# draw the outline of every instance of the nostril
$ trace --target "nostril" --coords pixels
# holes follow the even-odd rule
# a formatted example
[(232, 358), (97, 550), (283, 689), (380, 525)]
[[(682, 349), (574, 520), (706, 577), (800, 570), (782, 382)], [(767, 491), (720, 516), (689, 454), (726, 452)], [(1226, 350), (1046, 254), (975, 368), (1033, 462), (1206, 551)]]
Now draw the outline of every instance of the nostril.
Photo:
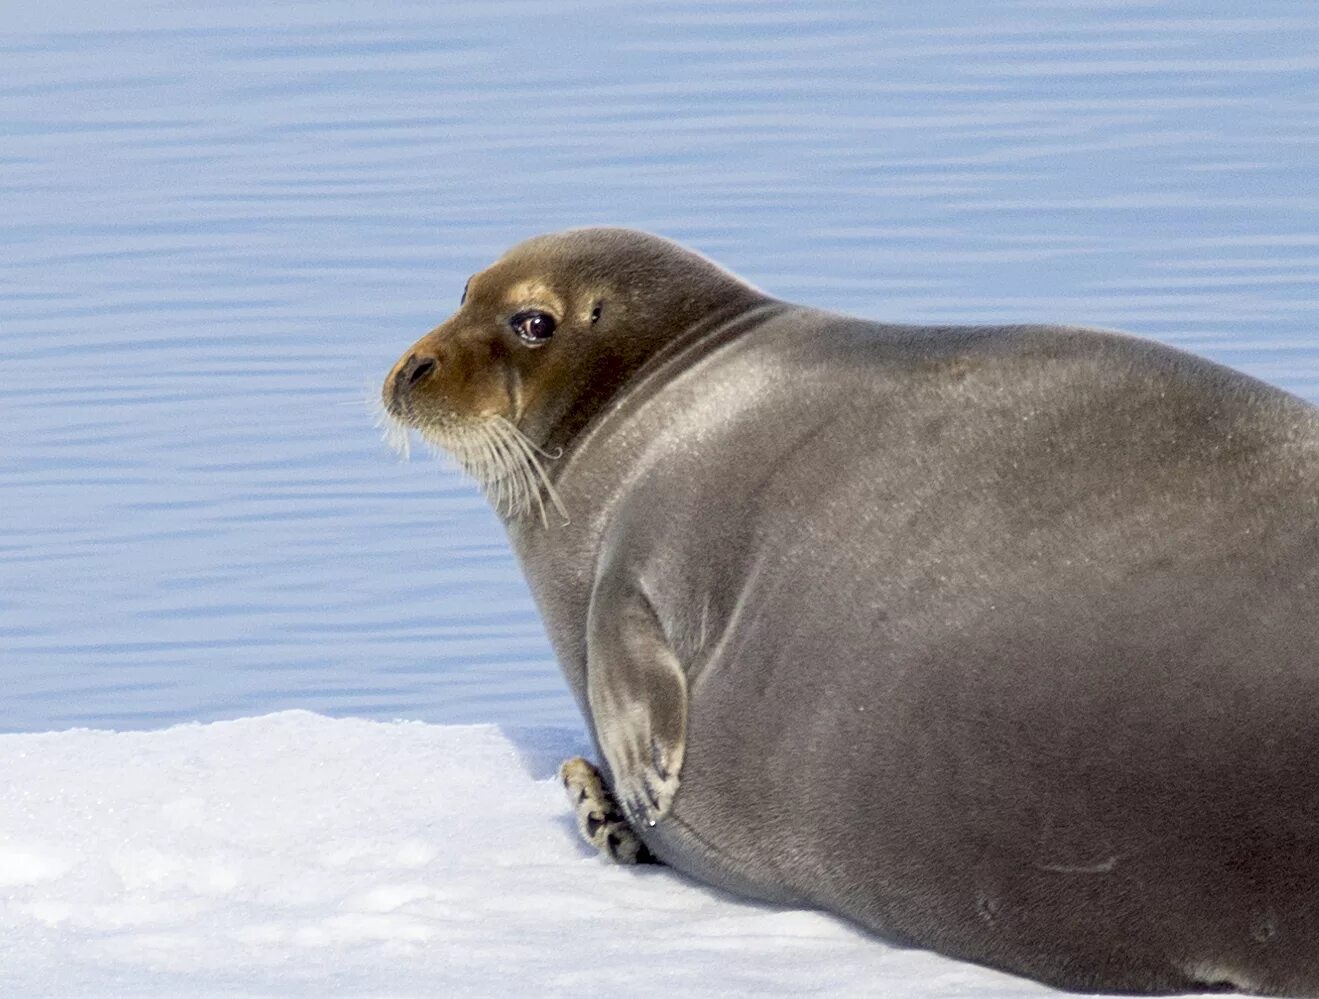
[(437, 363), (433, 358), (418, 357), (413, 354), (398, 373), (396, 384), (405, 390), (410, 390), (427, 377), (435, 370)]
[(408, 382), (409, 386), (414, 385), (429, 375), (436, 368), (436, 362), (432, 359), (427, 358), (417, 360), (408, 375)]

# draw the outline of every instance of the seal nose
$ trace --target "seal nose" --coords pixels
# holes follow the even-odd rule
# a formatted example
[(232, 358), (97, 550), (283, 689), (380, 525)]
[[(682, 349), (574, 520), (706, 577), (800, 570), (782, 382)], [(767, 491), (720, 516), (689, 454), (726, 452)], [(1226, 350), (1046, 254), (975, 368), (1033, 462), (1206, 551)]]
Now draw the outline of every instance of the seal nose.
[(413, 388), (432, 374), (437, 366), (436, 359), (429, 357), (421, 357), (412, 353), (397, 372), (394, 382), (395, 397), (401, 398), (409, 393)]

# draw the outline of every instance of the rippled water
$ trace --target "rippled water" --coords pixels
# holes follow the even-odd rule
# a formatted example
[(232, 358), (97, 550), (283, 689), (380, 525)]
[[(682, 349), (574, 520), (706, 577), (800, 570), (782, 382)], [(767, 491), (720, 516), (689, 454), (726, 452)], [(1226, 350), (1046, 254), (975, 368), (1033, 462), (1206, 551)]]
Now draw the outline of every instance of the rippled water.
[(690, 243), (783, 298), (890, 320), (1057, 320), (1119, 327), (1188, 347), (1319, 400), (1319, 183), (1319, 13), (1306, 4), (1066, 2), (876, 4), (755, 2), (527, 3), (132, 3), (95, 10), (57, 0), (6, 14), (0, 56), (0, 729), (154, 725), (299, 706), (339, 715), (559, 723), (576, 717), (498, 524), (471, 488), (432, 461), (400, 465), (380, 443), (365, 401), (401, 349), (455, 307), (465, 277), (525, 235), (571, 225), (606, 223), (645, 227)]

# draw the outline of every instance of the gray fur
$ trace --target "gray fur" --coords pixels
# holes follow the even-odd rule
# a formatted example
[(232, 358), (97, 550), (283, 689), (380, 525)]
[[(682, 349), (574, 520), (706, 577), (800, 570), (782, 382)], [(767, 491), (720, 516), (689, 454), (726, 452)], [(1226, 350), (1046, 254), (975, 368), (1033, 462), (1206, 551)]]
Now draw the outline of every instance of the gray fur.
[(561, 663), (624, 797), (649, 786), (651, 735), (678, 770), (675, 796), (635, 811), (640, 837), (666, 863), (744, 895), (834, 910), (879, 934), (1073, 989), (1165, 993), (1237, 986), (1268, 994), (1319, 995), (1319, 414), (1308, 404), (1246, 376), (1150, 341), (1061, 327), (917, 327), (873, 323), (773, 301), (704, 261), (654, 237), (610, 231), (567, 236), (579, 269), (555, 268), (558, 236), (533, 247), (532, 262), (566, 285), (585, 272), (628, 295), (630, 321), (647, 320), (670, 342), (562, 440), (544, 420), (532, 436), (566, 449), (550, 471), (572, 521), (566, 527), (519, 519), (508, 525)]

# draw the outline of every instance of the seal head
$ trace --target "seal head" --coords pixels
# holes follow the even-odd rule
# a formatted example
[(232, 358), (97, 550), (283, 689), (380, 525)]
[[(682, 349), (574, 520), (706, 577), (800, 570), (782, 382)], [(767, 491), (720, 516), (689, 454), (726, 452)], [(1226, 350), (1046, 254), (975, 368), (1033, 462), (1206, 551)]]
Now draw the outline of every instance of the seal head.
[(534, 237), (513, 248), (499, 261), (468, 279), (458, 311), (411, 346), (395, 364), (382, 388), (382, 402), (400, 445), (411, 428), (452, 457), (484, 487), (500, 513), (512, 518), (533, 511), (545, 515), (542, 494), (559, 503), (541, 458), (560, 455), (652, 357), (769, 299), (708, 259), (660, 237), (624, 229), (592, 228)]

